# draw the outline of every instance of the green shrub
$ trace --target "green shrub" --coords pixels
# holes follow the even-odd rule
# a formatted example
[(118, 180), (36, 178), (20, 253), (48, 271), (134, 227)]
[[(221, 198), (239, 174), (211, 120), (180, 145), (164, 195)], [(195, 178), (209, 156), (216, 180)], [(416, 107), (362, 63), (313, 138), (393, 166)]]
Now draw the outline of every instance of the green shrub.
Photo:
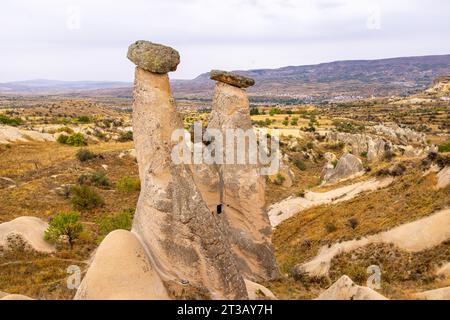
[(131, 141), (133, 140), (133, 132), (131, 131), (127, 131), (125, 132), (121, 132), (119, 136), (118, 141), (122, 142)]
[(439, 152), (443, 153), (444, 152), (450, 152), (450, 141), (448, 141), (440, 145), (439, 146), (438, 148)]
[(336, 231), (337, 230), (337, 226), (333, 223), (335, 222), (328, 222), (325, 224), (325, 228), (328, 233), (331, 233)]
[(86, 116), (81, 116), (77, 118), (76, 121), (76, 122), (81, 123), (85, 123), (83, 124), (90, 123), (92, 121), (90, 117)]
[(24, 122), (19, 118), (12, 118), (7, 116), (3, 114), (0, 114), (0, 123), (3, 124), (13, 126), (17, 126), (22, 124)]
[(69, 136), (62, 134), (57, 138), (57, 142), (64, 144), (80, 147), (81, 146), (85, 146), (88, 144), (87, 143), (86, 139), (83, 134), (79, 133), (75, 133)]
[(125, 209), (117, 213), (113, 214), (100, 218), (98, 222), (99, 228), (99, 241), (101, 241), (106, 235), (115, 230), (121, 229), (126, 230), (131, 230), (134, 210), (130, 209)]
[(295, 165), (299, 170), (304, 171), (306, 170), (306, 166), (304, 162), (305, 161), (303, 161), (299, 159), (295, 160), (294, 163)]
[(64, 134), (62, 134), (58, 136), (57, 141), (58, 142), (62, 144), (67, 144), (67, 142), (68, 138), (70, 137)]
[(121, 192), (125, 192), (129, 193), (140, 190), (140, 181), (138, 178), (128, 177), (130, 176), (126, 176), (122, 178), (117, 182), (117, 190)]
[(75, 134), (70, 135), (67, 140), (67, 144), (78, 147), (81, 146), (86, 146), (87, 144), (86, 138), (85, 138), (83, 134), (79, 133), (75, 133)]
[(79, 161), (84, 162), (88, 160), (90, 160), (96, 157), (95, 153), (87, 149), (83, 148), (82, 148), (76, 153), (76, 157)]
[(364, 158), (367, 158), (368, 154), (368, 152), (366, 151), (363, 152), (359, 155)]
[(86, 185), (78, 185), (71, 188), (71, 202), (74, 209), (79, 210), (89, 210), (104, 206), (104, 200), (102, 196), (98, 192), (96, 189)]
[(284, 126), (288, 126), (289, 125), (289, 121), (287, 120), (283, 120), (282, 123)]
[(78, 238), (83, 230), (83, 226), (79, 221), (79, 214), (74, 212), (62, 212), (55, 217), (50, 221), (49, 226), (44, 235), (44, 239), (53, 243), (57, 242), (60, 236), (67, 236), (69, 240), (71, 248), (74, 240)]
[(91, 174), (83, 174), (79, 176), (78, 180), (78, 184), (83, 185), (94, 185), (98, 187), (108, 187), (110, 186), (110, 182), (105, 172), (101, 171), (97, 171)]

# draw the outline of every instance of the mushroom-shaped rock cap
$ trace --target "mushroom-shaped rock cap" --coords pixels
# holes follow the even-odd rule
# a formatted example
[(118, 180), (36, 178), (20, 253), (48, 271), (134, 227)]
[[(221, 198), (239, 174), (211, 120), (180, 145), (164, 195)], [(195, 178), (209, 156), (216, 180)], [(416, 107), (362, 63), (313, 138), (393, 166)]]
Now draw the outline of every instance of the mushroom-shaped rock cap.
[(177, 66), (180, 62), (180, 55), (176, 50), (170, 47), (142, 40), (140, 40), (129, 46), (127, 55), (128, 59), (144, 70), (154, 73), (163, 74), (176, 70)]
[(223, 82), (236, 87), (243, 88), (249, 87), (254, 85), (255, 83), (254, 79), (247, 77), (239, 75), (235, 73), (228, 72), (219, 70), (212, 70), (210, 73), (210, 79), (218, 81)]

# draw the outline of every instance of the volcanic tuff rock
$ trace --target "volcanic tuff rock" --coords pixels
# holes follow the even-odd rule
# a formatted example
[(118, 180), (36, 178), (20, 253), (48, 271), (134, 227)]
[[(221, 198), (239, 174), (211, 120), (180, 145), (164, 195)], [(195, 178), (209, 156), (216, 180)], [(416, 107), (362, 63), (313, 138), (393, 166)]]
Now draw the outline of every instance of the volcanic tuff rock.
[(212, 70), (210, 73), (210, 78), (213, 80), (221, 82), (240, 88), (246, 88), (254, 85), (256, 83), (253, 79), (234, 73), (218, 70)]
[(127, 57), (135, 64), (142, 69), (153, 73), (164, 74), (177, 69), (177, 66), (180, 62), (180, 54), (173, 48), (143, 40), (137, 41), (129, 47)]
[[(272, 232), (268, 216), (264, 208), (265, 198), (264, 190), (265, 186), (265, 179), (260, 174), (260, 167), (258, 163), (250, 164), (248, 160), (243, 164), (230, 163), (214, 165), (209, 169), (210, 179), (201, 179), (196, 178), (201, 190), (214, 190), (215, 195), (202, 193), (212, 211), (216, 211), (216, 206), (222, 203), (223, 213), (215, 215), (224, 233), (230, 240), (237, 264), (241, 273), (249, 280), (267, 280), (275, 277), (279, 274), (271, 243)], [(226, 129), (241, 129), (254, 135), (249, 110), (249, 101), (244, 90), (219, 81), (216, 85), (212, 110), (209, 121), (208, 130), (217, 129), (225, 135)], [(237, 153), (237, 143), (232, 146), (228, 146), (224, 143), (223, 157), (234, 152), (235, 158)], [(222, 194), (222, 200), (220, 196), (220, 175), (223, 181)], [(244, 150), (248, 154), (248, 143)]]
[(322, 175), (322, 179), (327, 182), (336, 182), (343, 179), (349, 178), (358, 174), (362, 173), (364, 169), (361, 160), (355, 156), (349, 153), (346, 153), (340, 158), (335, 167), (330, 163), (326, 164), (323, 170)]
[(201, 195), (194, 181), (190, 168), (186, 165), (175, 165), (171, 158), (172, 146), (176, 143), (171, 141), (172, 132), (176, 129), (182, 129), (183, 125), (171, 95), (168, 75), (148, 72), (137, 66), (135, 78), (133, 113), (133, 132), (140, 177), (142, 185), (132, 229), (143, 242), (153, 264), (164, 282), (176, 283), (182, 287), (190, 287), (195, 291), (204, 291), (211, 298), (234, 299), (246, 299), (247, 295), (244, 281), (236, 265), (228, 240), (223, 234)]
[(94, 258), (75, 296), (74, 300), (117, 300), (124, 299), (139, 300), (168, 299), (169, 297), (163, 284), (157, 273), (149, 261), (146, 253), (138, 238), (131, 232), (124, 230), (115, 230), (106, 236), (96, 251)]

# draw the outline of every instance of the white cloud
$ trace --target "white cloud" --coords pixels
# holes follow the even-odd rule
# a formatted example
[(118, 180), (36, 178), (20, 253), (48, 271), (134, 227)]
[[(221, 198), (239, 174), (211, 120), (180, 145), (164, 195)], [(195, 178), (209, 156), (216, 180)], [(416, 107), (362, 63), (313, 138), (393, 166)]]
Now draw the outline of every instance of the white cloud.
[[(133, 0), (122, 1), (91, 0), (7, 0), (1, 2), (0, 15), (2, 26), (0, 37), (0, 48), (2, 55), (0, 62), (0, 81), (39, 78), (70, 79), (129, 80), (132, 76), (132, 66), (125, 58), (127, 46), (137, 39), (145, 39), (173, 46), (181, 52), (182, 60), (179, 70), (171, 77), (188, 78), (193, 77), (212, 68), (241, 69), (307, 64), (342, 59), (389, 57), (394, 56), (450, 53), (450, 42), (447, 37), (450, 26), (450, 2), (443, 0), (398, 0), (394, 1), (382, 0), (190, 0), (155, 1)], [(379, 28), (368, 28), (367, 20), (375, 11), (380, 11)], [(79, 17), (73, 16), (79, 11)]]

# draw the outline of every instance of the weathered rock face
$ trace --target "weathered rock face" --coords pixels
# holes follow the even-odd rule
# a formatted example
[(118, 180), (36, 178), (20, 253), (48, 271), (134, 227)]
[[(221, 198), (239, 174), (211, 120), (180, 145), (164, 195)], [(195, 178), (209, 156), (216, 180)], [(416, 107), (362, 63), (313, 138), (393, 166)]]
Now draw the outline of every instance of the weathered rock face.
[(168, 294), (159, 276), (149, 261), (146, 253), (138, 238), (131, 232), (124, 230), (116, 230), (107, 235), (98, 248), (86, 275), (83, 280), (78, 289), (74, 299), (79, 300), (119, 300), (123, 299), (138, 300), (160, 300), (169, 299)]
[(437, 175), (438, 180), (437, 184), (437, 188), (439, 189), (442, 189), (446, 187), (450, 184), (450, 166), (446, 166), (442, 170), (441, 169)]
[(426, 300), (450, 300), (450, 286), (433, 290), (426, 291), (414, 294), (415, 299)]
[(348, 276), (344, 275), (338, 280), (329, 288), (320, 295), (316, 300), (387, 300), (387, 298), (378, 293), (372, 289), (368, 287), (359, 286), (353, 283), (353, 282)]
[(139, 40), (129, 47), (127, 57), (135, 64), (142, 69), (154, 73), (161, 74), (165, 74), (171, 71), (175, 71), (180, 61), (180, 57), (178, 52), (172, 48), (147, 41)]
[(322, 175), (322, 179), (327, 182), (336, 182), (340, 180), (352, 177), (362, 173), (364, 169), (361, 160), (355, 156), (351, 154), (347, 153), (342, 156), (337, 163), (335, 168), (331, 163), (326, 164), (323, 170)]
[(172, 146), (171, 135), (174, 129), (182, 128), (182, 122), (177, 113), (170, 91), (168, 76), (148, 72), (138, 67), (136, 71), (134, 92), (133, 117), (134, 140), (142, 187), (133, 224), (133, 230), (142, 241), (155, 268), (164, 282), (181, 286), (191, 287), (195, 290), (204, 292), (212, 298), (235, 299), (246, 299), (247, 293), (243, 279), (237, 267), (227, 239), (223, 234), (201, 195), (193, 179), (191, 171), (187, 165), (175, 165), (170, 158)]
[(392, 143), (384, 139), (377, 137), (372, 137), (368, 135), (364, 134), (355, 134), (339, 132), (332, 132), (328, 134), (328, 140), (332, 142), (342, 142), (348, 145), (345, 147), (354, 154), (359, 155), (366, 153), (368, 161), (375, 161), (383, 159), (387, 153), (392, 151)]
[(256, 83), (253, 79), (233, 73), (219, 70), (212, 70), (210, 73), (210, 78), (213, 80), (219, 81), (239, 88), (246, 88), (254, 85)]
[(382, 124), (373, 127), (374, 132), (377, 134), (384, 135), (390, 139), (393, 143), (405, 145), (412, 144), (410, 143), (417, 144), (426, 145), (426, 138), (423, 133), (419, 133), (409, 128), (402, 128), (395, 124), (386, 125)]
[[(259, 171), (259, 164), (250, 164), (247, 160), (246, 164), (227, 164), (212, 166), (206, 171), (210, 177), (206, 179), (196, 176), (196, 181), (208, 202), (209, 207), (215, 212), (215, 216), (223, 232), (230, 240), (237, 264), (244, 277), (251, 280), (267, 280), (275, 277), (279, 274), (271, 243), (271, 228), (268, 216), (264, 208), (265, 198), (264, 192), (265, 180)], [(249, 113), (249, 102), (244, 90), (218, 81), (216, 85), (213, 101), (213, 108), (210, 118), (208, 129), (217, 129), (225, 134), (225, 129), (237, 129), (248, 130), (253, 134), (251, 121)], [(219, 176), (222, 176), (223, 186), (222, 201), (220, 195)], [(218, 215), (215, 208), (222, 203), (223, 212)], [(224, 144), (224, 154), (231, 152)], [(209, 190), (207, 195), (204, 190)]]

